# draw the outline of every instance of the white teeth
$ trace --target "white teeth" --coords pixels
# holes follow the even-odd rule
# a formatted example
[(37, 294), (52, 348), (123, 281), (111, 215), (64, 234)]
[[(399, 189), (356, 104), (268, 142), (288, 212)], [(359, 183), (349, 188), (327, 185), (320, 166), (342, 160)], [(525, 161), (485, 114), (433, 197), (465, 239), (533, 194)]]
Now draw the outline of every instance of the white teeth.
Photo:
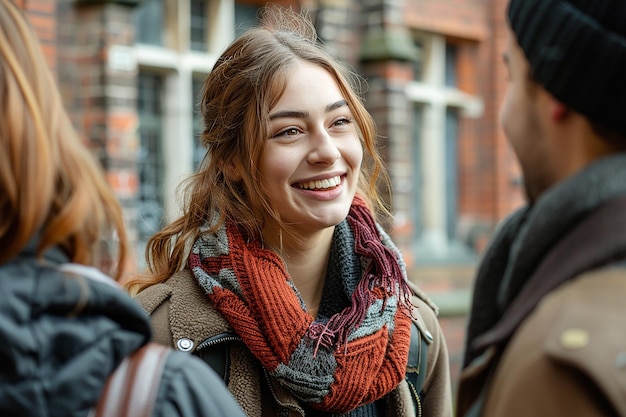
[(298, 188), (307, 189), (326, 189), (334, 187), (338, 185), (341, 181), (339, 176), (338, 176), (328, 179), (319, 180), (300, 183), (296, 185)]

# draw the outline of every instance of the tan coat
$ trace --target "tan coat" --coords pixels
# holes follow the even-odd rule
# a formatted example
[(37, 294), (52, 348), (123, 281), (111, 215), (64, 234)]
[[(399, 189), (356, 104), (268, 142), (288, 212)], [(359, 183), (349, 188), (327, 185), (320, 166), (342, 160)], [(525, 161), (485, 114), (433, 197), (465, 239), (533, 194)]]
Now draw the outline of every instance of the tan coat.
[[(524, 320), (507, 346), (492, 378), (489, 391), (486, 396), (481, 417), (519, 417), (523, 416), (580, 417), (626, 415), (626, 268), (612, 267), (587, 273), (563, 285), (545, 297), (533, 312)], [(492, 347), (484, 357), (485, 361), (478, 366), (475, 362), (462, 372), (458, 400), (458, 415), (475, 415), (467, 410), (484, 385), (485, 372), (494, 356)]]
[[(176, 274), (164, 283), (151, 286), (135, 297), (151, 316), (155, 341), (175, 348), (190, 347), (192, 352), (200, 343), (212, 337), (232, 330), (220, 313), (208, 302), (208, 298), (187, 269)], [(433, 335), (433, 340), (428, 349), (428, 360), (427, 375), (424, 387), (425, 394), (421, 410), (415, 410), (407, 382), (403, 381), (387, 396), (386, 416), (393, 417), (423, 416), (428, 417), (452, 417), (452, 405), (447, 348), (436, 315), (436, 309), (418, 289), (412, 286), (415, 293), (413, 301), (416, 306), (417, 324), (421, 331)], [(228, 388), (250, 417), (285, 415), (297, 417), (304, 417), (304, 411), (299, 405), (297, 399), (284, 389), (261, 367), (248, 349), (241, 342), (230, 346), (230, 372), (228, 380)]]

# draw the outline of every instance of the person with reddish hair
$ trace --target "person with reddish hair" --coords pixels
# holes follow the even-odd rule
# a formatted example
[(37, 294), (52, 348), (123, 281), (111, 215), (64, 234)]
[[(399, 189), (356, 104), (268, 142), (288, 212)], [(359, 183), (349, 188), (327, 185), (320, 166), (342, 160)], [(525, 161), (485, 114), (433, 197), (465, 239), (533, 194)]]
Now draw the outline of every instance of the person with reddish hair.
[[(120, 279), (127, 256), (126, 236), (120, 207), (99, 166), (74, 129), (63, 107), (58, 90), (35, 34), (23, 12), (10, 0), (0, 0), (0, 341), (0, 415), (8, 417), (91, 417), (110, 377), (119, 365), (149, 342), (152, 335), (148, 315), (107, 273)], [(215, 372), (198, 359), (170, 349), (158, 378), (151, 416), (166, 417), (243, 417), (243, 413)], [(101, 262), (101, 242), (114, 236), (117, 246), (111, 261)], [(144, 387), (153, 381), (141, 381), (141, 375), (135, 379)], [(100, 271), (104, 264), (112, 266), (110, 270)], [(122, 401), (114, 396), (109, 401)]]

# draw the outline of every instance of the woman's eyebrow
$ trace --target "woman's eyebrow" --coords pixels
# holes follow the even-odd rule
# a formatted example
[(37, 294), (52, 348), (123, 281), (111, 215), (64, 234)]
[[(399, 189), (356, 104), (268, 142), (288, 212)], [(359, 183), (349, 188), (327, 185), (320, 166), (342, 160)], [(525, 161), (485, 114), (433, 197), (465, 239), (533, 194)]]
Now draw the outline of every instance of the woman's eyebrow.
[[(305, 118), (309, 117), (309, 112), (305, 111), (287, 110), (283, 110), (285, 111), (280, 111), (270, 114), (269, 119), (270, 121), (281, 118)], [(338, 108), (348, 105), (347, 101), (343, 99), (337, 101), (326, 106), (325, 112), (328, 113)]]
[(344, 106), (348, 106), (348, 102), (344, 99), (341, 99), (334, 103), (330, 104), (327, 106), (326, 107), (326, 111), (327, 113), (332, 111), (336, 109)]
[(274, 113), (269, 116), (269, 120), (271, 121), (280, 118), (305, 118), (309, 116), (309, 112), (303, 111), (296, 111), (287, 110), (283, 111), (279, 111)]

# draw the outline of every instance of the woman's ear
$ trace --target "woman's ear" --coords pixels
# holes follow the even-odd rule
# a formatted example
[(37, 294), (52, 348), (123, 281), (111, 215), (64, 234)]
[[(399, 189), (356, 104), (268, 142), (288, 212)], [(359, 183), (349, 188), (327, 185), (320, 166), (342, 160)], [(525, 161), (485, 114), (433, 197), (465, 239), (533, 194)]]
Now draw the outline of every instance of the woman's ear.
[(240, 166), (235, 158), (222, 162), (222, 170), (224, 174), (225, 178), (231, 181), (238, 181), (242, 179), (242, 176), (240, 172)]

